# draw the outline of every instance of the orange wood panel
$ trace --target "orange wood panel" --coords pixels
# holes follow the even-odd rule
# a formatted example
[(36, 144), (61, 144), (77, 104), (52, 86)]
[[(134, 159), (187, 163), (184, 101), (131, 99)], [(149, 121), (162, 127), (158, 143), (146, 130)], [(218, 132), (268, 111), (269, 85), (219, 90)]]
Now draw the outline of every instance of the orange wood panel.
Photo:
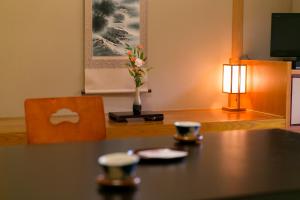
[(249, 60), (242, 60), (241, 63), (243, 64), (247, 64), (248, 68), (247, 90), (247, 94), (242, 95), (242, 100), (241, 104), (246, 108), (262, 112), (270, 113), (283, 116), (285, 117), (288, 111), (287, 109), (288, 97), (289, 86), (290, 82), (291, 64), (290, 62), (280, 61), (271, 61)]
[[(286, 78), (287, 78), (287, 85), (286, 102), (286, 122), (287, 128), (290, 127), (291, 121), (291, 107), (292, 91), (292, 74), (288, 74)], [(293, 71), (296, 71), (294, 70), (290, 72), (293, 73)]]
[[(66, 97), (54, 98), (32, 99), (27, 99), (25, 102), (25, 107), (26, 125), (28, 140), (29, 144), (38, 143), (50, 143), (91, 140), (100, 140), (106, 138), (105, 118), (102, 99), (100, 96), (86, 96), (82, 97)], [(55, 125), (51, 121), (52, 115), (62, 109), (68, 109), (78, 114), (79, 116), (79, 121), (75, 123), (64, 121)]]

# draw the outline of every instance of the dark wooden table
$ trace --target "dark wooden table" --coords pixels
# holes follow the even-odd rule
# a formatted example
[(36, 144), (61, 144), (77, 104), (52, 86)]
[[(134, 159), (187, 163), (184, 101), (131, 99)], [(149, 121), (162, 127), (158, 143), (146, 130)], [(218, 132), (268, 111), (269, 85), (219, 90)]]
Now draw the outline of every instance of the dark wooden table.
[(172, 147), (176, 146), (172, 137), (163, 137), (95, 142), (49, 145), (34, 145), (0, 148), (0, 200), (29, 199), (58, 200), (122, 199), (165, 200), (170, 199), (174, 200), (183, 199), (300, 199), (300, 134), (275, 129), (262, 131), (236, 131), (204, 134), (204, 142), (198, 146), (178, 146), (189, 152), (189, 156), (180, 162), (165, 164), (145, 165), (138, 165), (137, 174), (142, 181), (137, 191), (120, 192), (114, 191), (99, 191), (98, 186), (95, 182), (96, 176), (103, 171), (98, 165), (97, 159), (100, 155), (113, 152), (124, 151), (131, 149), (158, 147)]

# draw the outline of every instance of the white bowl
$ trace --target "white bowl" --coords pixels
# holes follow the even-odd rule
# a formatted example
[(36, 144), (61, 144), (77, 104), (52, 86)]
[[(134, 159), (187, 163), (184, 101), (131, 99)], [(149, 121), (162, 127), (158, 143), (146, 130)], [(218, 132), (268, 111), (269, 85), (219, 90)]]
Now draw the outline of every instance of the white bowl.
[(177, 134), (178, 135), (181, 137), (188, 138), (197, 138), (199, 136), (199, 132), (201, 125), (199, 122), (187, 121), (178, 121), (174, 123), (174, 124), (176, 128)]
[(98, 162), (103, 168), (105, 172), (106, 178), (111, 179), (117, 179), (122, 180), (120, 179), (125, 179), (131, 176), (135, 170), (138, 162), (139, 162), (139, 157), (136, 155), (131, 155), (121, 152), (123, 153), (113, 153), (104, 155), (98, 158)]

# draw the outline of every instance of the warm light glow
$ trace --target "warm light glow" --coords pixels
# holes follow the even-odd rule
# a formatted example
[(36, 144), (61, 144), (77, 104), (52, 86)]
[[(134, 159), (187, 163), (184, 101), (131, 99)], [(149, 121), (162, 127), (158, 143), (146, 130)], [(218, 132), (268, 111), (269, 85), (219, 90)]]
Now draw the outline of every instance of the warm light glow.
[(242, 65), (240, 68), (240, 93), (246, 93), (246, 76), (247, 74), (246, 65)]
[(231, 66), (229, 65), (224, 65), (223, 72), (223, 92), (227, 93), (231, 93)]
[(231, 93), (235, 94), (240, 93), (246, 93), (246, 77), (247, 69), (246, 65), (224, 65), (223, 68), (223, 92), (227, 93)]
[(238, 93), (239, 91), (239, 66), (235, 65), (233, 66), (232, 67), (232, 80), (231, 85), (232, 83), (232, 88), (231, 93)]

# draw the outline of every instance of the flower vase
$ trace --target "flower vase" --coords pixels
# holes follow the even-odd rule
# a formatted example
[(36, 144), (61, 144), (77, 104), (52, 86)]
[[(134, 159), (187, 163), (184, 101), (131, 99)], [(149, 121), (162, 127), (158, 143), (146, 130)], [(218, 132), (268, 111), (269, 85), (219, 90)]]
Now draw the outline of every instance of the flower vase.
[(132, 109), (133, 109), (133, 115), (140, 115), (142, 110), (141, 100), (140, 95), (140, 89), (141, 88), (137, 87), (135, 89), (135, 96)]

